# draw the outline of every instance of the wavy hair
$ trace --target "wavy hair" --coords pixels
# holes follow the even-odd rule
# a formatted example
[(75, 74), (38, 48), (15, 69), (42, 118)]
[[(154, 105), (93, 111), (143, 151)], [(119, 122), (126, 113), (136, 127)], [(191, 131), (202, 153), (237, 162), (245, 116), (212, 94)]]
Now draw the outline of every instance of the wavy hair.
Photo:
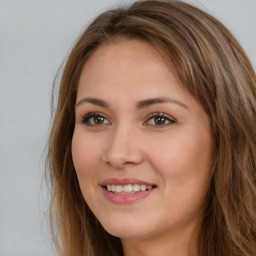
[(48, 150), (48, 171), (51, 187), (50, 221), (52, 233), (60, 256), (115, 256), (123, 254), (120, 239), (112, 236), (105, 231), (88, 207), (81, 193), (72, 160), (71, 151), (71, 144), (75, 120), (74, 106), (76, 101), (77, 87), (81, 71), (85, 63), (94, 51), (101, 45), (135, 38), (148, 42), (161, 52), (164, 59), (175, 67), (178, 78), (186, 89), (194, 96), (210, 117), (213, 142), (213, 178), (209, 189), (206, 208), (198, 246), (199, 256), (253, 256), (256, 252), (256, 76), (253, 68), (248, 58), (237, 41), (226, 27), (212, 16), (194, 6), (181, 1), (148, 0), (135, 2), (131, 6), (107, 11), (99, 15), (86, 29), (80, 36), (68, 57), (63, 71), (60, 83), (57, 106), (52, 124)]

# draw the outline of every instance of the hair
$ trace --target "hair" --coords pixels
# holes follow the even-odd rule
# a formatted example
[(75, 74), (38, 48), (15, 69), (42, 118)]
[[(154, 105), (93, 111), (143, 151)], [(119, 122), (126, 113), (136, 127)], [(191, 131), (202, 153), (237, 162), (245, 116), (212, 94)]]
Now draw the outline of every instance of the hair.
[(94, 256), (112, 256), (123, 255), (120, 239), (107, 233), (88, 207), (81, 193), (71, 156), (71, 144), (75, 121), (74, 107), (76, 100), (78, 81), (84, 64), (96, 49), (104, 44), (117, 43), (121, 40), (138, 39), (149, 43), (162, 53), (164, 59), (175, 67), (176, 75), (183, 85), (195, 98), (199, 102), (210, 118), (213, 144), (212, 167), (213, 175), (207, 198), (205, 213), (198, 243), (198, 251), (200, 256), (254, 256), (256, 251), (256, 77), (253, 67), (240, 45), (226, 27), (212, 16), (192, 5), (176, 0), (167, 1), (161, 0), (136, 1), (131, 6), (107, 11), (99, 15), (86, 29), (80, 36), (66, 61), (60, 84), (58, 100), (49, 140), (48, 157), (48, 168), (51, 187), (50, 222), (51, 229), (58, 253), (63, 256), (75, 256), (79, 255)]

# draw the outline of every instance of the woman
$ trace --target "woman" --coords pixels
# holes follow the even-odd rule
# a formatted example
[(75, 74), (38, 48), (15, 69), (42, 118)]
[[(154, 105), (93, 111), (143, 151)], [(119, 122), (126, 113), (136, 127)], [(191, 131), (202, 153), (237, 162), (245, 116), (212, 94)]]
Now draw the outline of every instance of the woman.
[(110, 10), (99, 15), (81, 35), (68, 58), (62, 76), (59, 92), (58, 104), (53, 123), (49, 144), (49, 165), (52, 188), (51, 215), (51, 225), (59, 255), (163, 255), (254, 256), (256, 251), (256, 131), (256, 77), (250, 62), (238, 43), (227, 29), (217, 20), (199, 9), (181, 1), (163, 1), (150, 0), (136, 2), (129, 8)]

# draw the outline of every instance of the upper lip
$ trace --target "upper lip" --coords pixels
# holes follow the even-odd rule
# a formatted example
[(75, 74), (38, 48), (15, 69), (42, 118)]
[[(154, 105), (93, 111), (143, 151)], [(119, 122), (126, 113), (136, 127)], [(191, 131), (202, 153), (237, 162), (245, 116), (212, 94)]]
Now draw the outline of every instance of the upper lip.
[(123, 179), (117, 178), (112, 178), (104, 180), (101, 184), (101, 186), (114, 185), (125, 185), (132, 184), (130, 185), (136, 184), (141, 185), (152, 186), (156, 186), (155, 184), (148, 182), (133, 178), (121, 178)]

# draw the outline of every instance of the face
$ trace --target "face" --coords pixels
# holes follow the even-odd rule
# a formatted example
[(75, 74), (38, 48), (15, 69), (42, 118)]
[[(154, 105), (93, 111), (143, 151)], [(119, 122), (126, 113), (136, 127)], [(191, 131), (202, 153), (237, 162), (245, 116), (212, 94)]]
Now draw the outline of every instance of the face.
[(83, 68), (78, 86), (77, 99), (75, 110), (76, 120), (72, 143), (72, 155), (75, 168), (82, 193), (87, 204), (106, 230), (113, 235), (124, 239), (154, 238), (197, 227), (201, 221), (204, 202), (209, 186), (211, 178), (210, 161), (211, 151), (210, 120), (198, 102), (183, 87), (175, 77), (174, 69), (167, 65), (153, 46), (138, 40), (128, 40), (102, 46), (95, 51)]

